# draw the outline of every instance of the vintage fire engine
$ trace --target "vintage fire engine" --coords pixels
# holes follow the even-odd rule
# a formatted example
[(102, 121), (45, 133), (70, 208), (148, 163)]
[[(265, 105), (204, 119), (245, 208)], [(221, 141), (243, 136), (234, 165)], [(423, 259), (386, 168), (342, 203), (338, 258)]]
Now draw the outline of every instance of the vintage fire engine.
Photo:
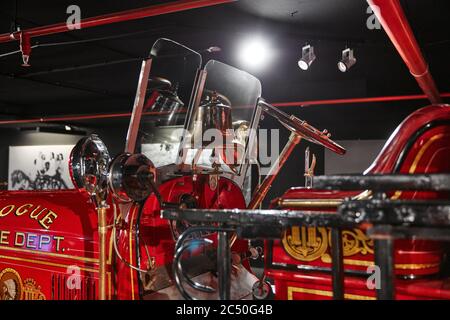
[[(449, 159), (450, 155), (449, 138), (450, 108), (446, 105), (440, 104), (423, 108), (415, 112), (402, 122), (369, 169), (360, 176), (326, 176), (313, 179), (313, 171), (307, 154), (305, 163), (306, 187), (292, 188), (280, 197), (272, 201), (272, 210), (258, 210), (259, 201), (275, 176), (267, 177), (256, 190), (247, 210), (184, 209), (163, 209), (163, 216), (174, 221), (187, 221), (204, 226), (187, 229), (178, 240), (174, 266), (178, 265), (178, 256), (189, 247), (188, 236), (194, 232), (212, 230), (228, 234), (237, 233), (241, 239), (270, 239), (265, 241), (265, 271), (263, 277), (253, 285), (254, 298), (265, 299), (275, 292), (275, 298), (284, 300), (327, 299), (333, 298), (366, 300), (383, 299), (450, 299), (448, 271), (444, 269), (446, 256), (445, 240), (449, 240), (450, 212), (448, 194), (450, 190)], [(368, 278), (376, 268), (380, 268), (381, 286), (370, 285)], [(221, 298), (230, 298), (230, 280), (225, 278), (221, 284)], [(219, 238), (220, 259), (226, 264), (226, 250), (228, 243)], [(189, 283), (180, 270), (176, 276)], [(177, 284), (181, 292), (186, 291), (180, 280)], [(216, 223), (214, 229), (207, 226), (212, 222)], [(274, 281), (274, 287), (268, 281), (268, 277)], [(318, 182), (316, 190), (312, 182)], [(194, 297), (184, 294), (189, 299)], [(302, 137), (308, 136), (304, 131)], [(284, 152), (281, 159), (287, 156)]]
[[(379, 19), (390, 38), (433, 105), (418, 110), (405, 119), (393, 133), (371, 166), (363, 174), (365, 175), (450, 173), (450, 107), (440, 103), (439, 95), (400, 5), (397, 1), (368, 1), (372, 5), (377, 5), (381, 11), (378, 15)], [(267, 241), (266, 252), (266, 275), (274, 279), (277, 299), (330, 299), (332, 295), (330, 244), (331, 231), (327, 228), (301, 227), (296, 226), (286, 230), (281, 240)], [(394, 240), (393, 255), (395, 279), (395, 299), (450, 299), (449, 281), (442, 270), (446, 255), (445, 242), (433, 240), (423, 240), (419, 237)], [(369, 290), (367, 286), (367, 268), (374, 265), (374, 241), (360, 228), (342, 230), (343, 266), (346, 272), (345, 281), (345, 299), (375, 299), (376, 295), (374, 290)], [(279, 198), (272, 202), (272, 208), (283, 209), (321, 211), (335, 212), (346, 197), (357, 200), (369, 199), (373, 197), (372, 191), (317, 190), (312, 184), (302, 188), (292, 188)], [(391, 199), (406, 200), (423, 200), (448, 199), (448, 191), (398, 191), (385, 194)], [(307, 169), (306, 176), (312, 174)]]
[[(95, 135), (82, 138), (72, 151), (69, 168), (76, 190), (58, 191), (30, 191), (2, 192), (0, 205), (1, 231), (0, 261), (2, 298), (13, 299), (172, 299), (181, 297), (174, 284), (172, 265), (176, 240), (189, 225), (184, 221), (170, 222), (160, 217), (160, 208), (246, 209), (246, 204), (243, 193), (245, 179), (256, 145), (256, 131), (263, 108), (291, 130), (310, 134), (311, 138), (338, 152), (343, 152), (342, 148), (331, 141), (327, 135), (263, 102), (259, 80), (247, 73), (217, 61), (208, 61), (202, 70), (201, 56), (196, 52), (171, 40), (160, 39), (153, 46), (149, 58), (143, 61), (132, 115), (126, 141), (126, 150), (112, 159), (100, 138)], [(213, 288), (218, 279), (213, 273), (223, 265), (215, 261), (214, 251), (203, 245), (190, 251), (189, 272), (184, 275), (195, 289), (202, 289), (207, 299), (217, 296)], [(247, 270), (249, 257), (257, 256), (258, 252), (248, 250), (246, 241), (238, 240), (233, 236), (230, 240), (233, 250), (233, 288), (231, 297), (237, 299), (249, 297), (256, 278)], [(178, 144), (174, 159), (163, 159), (158, 167), (153, 164), (151, 151), (146, 150), (150, 137), (148, 129), (156, 126), (172, 129), (170, 140)], [(194, 239), (208, 241), (210, 248), (215, 246), (215, 237), (207, 232), (193, 235)], [(258, 205), (268, 191), (266, 183), (253, 205)], [(292, 138), (286, 152), (287, 156), (300, 139)], [(219, 276), (228, 270), (218, 270)]]
[[(71, 178), (78, 190), (2, 192), (0, 210), (0, 283), (2, 299), (137, 299), (145, 297), (151, 299), (177, 298), (179, 294), (173, 287), (170, 267), (174, 252), (174, 242), (185, 226), (163, 220), (158, 216), (161, 207), (214, 208), (246, 208), (242, 190), (246, 171), (245, 166), (223, 165), (226, 155), (244, 157), (250, 127), (261, 88), (258, 80), (243, 72), (212, 60), (201, 70), (201, 55), (171, 40), (161, 39), (154, 44), (149, 58), (143, 61), (132, 117), (130, 123), (125, 152), (111, 159), (106, 147), (96, 134), (83, 138), (73, 149), (70, 161)], [(165, 159), (165, 164), (157, 167), (144, 154), (149, 135), (147, 129), (155, 125), (163, 127), (173, 126), (171, 139), (180, 146), (176, 159)], [(235, 298), (248, 296), (254, 277), (237, 261)], [(214, 277), (206, 272), (215, 268), (208, 259), (206, 250), (199, 250), (194, 275), (214, 281)], [(227, 141), (205, 144), (196, 135), (209, 128), (216, 128)], [(246, 243), (237, 241), (233, 247), (237, 252), (246, 251)], [(234, 125), (239, 134), (235, 136), (227, 135)], [(232, 163), (242, 163), (235, 158)], [(154, 115), (158, 115), (156, 124)]]
[[(272, 290), (266, 278), (274, 280), (274, 294), (276, 299), (325, 299), (333, 296), (350, 299), (375, 299), (375, 291), (367, 287), (367, 271), (383, 252), (388, 259), (393, 252), (395, 279), (387, 284), (395, 287), (396, 298), (450, 298), (448, 280), (439, 276), (446, 252), (442, 241), (422, 240), (415, 236), (400, 240), (374, 240), (367, 235), (361, 209), (348, 216), (358, 223), (342, 229), (342, 210), (351, 211), (351, 201), (376, 201), (370, 204), (385, 204), (386, 197), (393, 201), (425, 199), (434, 207), (436, 199), (448, 199), (448, 187), (429, 182), (425, 191), (417, 183), (418, 191), (398, 186), (381, 195), (371, 183), (386, 184), (373, 176), (394, 174), (445, 173), (449, 171), (449, 107), (440, 103), (437, 91), (398, 2), (373, 0), (368, 2), (382, 7), (380, 21), (432, 103), (409, 116), (393, 134), (371, 167), (359, 179), (357, 188), (353, 178), (321, 180), (320, 189), (314, 189), (313, 166), (306, 155), (306, 187), (291, 189), (273, 202), (271, 210), (257, 210), (274, 180), (295, 147), (303, 138), (343, 155), (346, 150), (331, 140), (329, 134), (279, 110), (262, 100), (260, 80), (247, 73), (214, 60), (203, 65), (200, 54), (171, 40), (161, 39), (154, 44), (149, 57), (143, 61), (124, 153), (112, 158), (100, 138), (95, 135), (84, 137), (73, 149), (70, 161), (71, 177), (77, 189), (57, 192), (0, 192), (0, 299), (173, 299), (182, 298), (223, 299), (268, 298)], [(249, 166), (257, 161), (257, 129), (262, 113), (271, 116), (292, 133), (290, 139), (262, 183), (258, 185), (247, 205), (243, 191)], [(177, 146), (173, 158), (153, 164), (157, 155), (148, 146), (150, 127), (171, 127), (170, 140)], [(250, 272), (249, 259), (255, 259), (264, 254), (265, 274), (259, 279)], [(402, 210), (397, 217), (409, 225), (416, 223), (415, 211)], [(244, 239), (267, 239), (263, 254)], [(432, 223), (446, 225), (447, 215)], [(438, 208), (445, 213), (450, 206), (445, 202)], [(421, 177), (422, 184), (432, 178)], [(345, 192), (348, 181), (354, 184)]]
[[(272, 201), (271, 210), (256, 210), (278, 171), (272, 172), (256, 190), (247, 210), (163, 210), (163, 216), (174, 221), (181, 220), (205, 224), (214, 222), (220, 226), (219, 232), (234, 233), (245, 239), (270, 239), (265, 241), (265, 273), (253, 288), (254, 297), (261, 299), (268, 298), (274, 293), (276, 299), (287, 300), (322, 299), (358, 299), (362, 300), (387, 299), (450, 299), (448, 271), (444, 269), (447, 255), (445, 241), (449, 240), (450, 207), (448, 202), (450, 161), (450, 107), (441, 102), (439, 94), (400, 5), (398, 1), (371, 0), (369, 4), (378, 6), (377, 15), (382, 25), (432, 105), (416, 111), (404, 120), (393, 133), (371, 166), (360, 176), (337, 176), (313, 178), (315, 158), (311, 163), (309, 151), (305, 156), (305, 187), (292, 188), (280, 197)], [(294, 145), (294, 139), (311, 138), (310, 132), (294, 131), (285, 151)], [(226, 279), (222, 282), (223, 298), (230, 297), (230, 282)], [(376, 275), (378, 266), (381, 279), (377, 285), (368, 281), (369, 275)], [(176, 248), (181, 251), (186, 248), (182, 237)], [(289, 156), (289, 151), (280, 155), (280, 164)], [(265, 111), (272, 111), (270, 107), (260, 102), (260, 107)], [(282, 122), (288, 128), (293, 129), (284, 118)], [(283, 114), (276, 110), (275, 114), (283, 118)], [(185, 290), (183, 285), (178, 285), (181, 292)], [(266, 279), (273, 279), (273, 287)], [(184, 233), (185, 238), (190, 234), (189, 230)], [(224, 241), (222, 252), (227, 248)], [(321, 144), (317, 139), (309, 140)]]
[[(330, 230), (324, 227), (303, 227), (294, 226), (286, 231), (281, 240), (270, 241), (266, 242), (266, 274), (275, 280), (278, 299), (324, 299), (332, 297), (330, 270), (331, 266), (330, 245)], [(437, 105), (421, 109), (410, 116), (397, 128), (373, 164), (364, 174), (372, 174), (403, 173), (408, 174), (449, 172), (450, 110), (446, 105)], [(445, 255), (445, 247), (442, 242), (417, 239), (401, 239), (395, 241), (395, 274), (399, 277), (396, 285), (397, 298), (414, 298), (418, 299), (429, 298), (450, 298), (450, 291), (446, 290), (447, 279), (435, 279), (441, 270)], [(368, 268), (374, 264), (374, 241), (360, 228), (343, 230), (342, 238), (343, 244), (344, 267), (349, 276), (345, 280), (347, 299), (375, 299), (375, 291), (367, 289), (365, 273)], [(315, 211), (336, 211), (337, 207), (342, 204), (344, 198), (366, 199), (372, 196), (370, 192), (318, 190), (309, 186), (301, 188), (292, 188), (279, 198), (272, 202), (273, 208)], [(387, 194), (393, 199), (447, 199), (448, 192), (398, 192)]]

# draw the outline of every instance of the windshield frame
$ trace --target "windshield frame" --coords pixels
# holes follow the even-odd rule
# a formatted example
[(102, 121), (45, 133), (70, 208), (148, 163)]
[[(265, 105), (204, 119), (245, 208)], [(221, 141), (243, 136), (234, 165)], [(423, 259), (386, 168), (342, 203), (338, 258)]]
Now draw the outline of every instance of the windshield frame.
[(136, 149), (139, 130), (143, 116), (143, 111), (149, 79), (151, 75), (151, 69), (152, 65), (158, 57), (158, 53), (162, 50), (161, 44), (165, 42), (175, 46), (178, 46), (186, 51), (196, 55), (199, 59), (198, 67), (195, 76), (194, 81), (187, 106), (187, 111), (185, 121), (183, 127), (185, 127), (190, 115), (193, 104), (193, 98), (195, 95), (199, 74), (202, 68), (202, 58), (201, 54), (186, 46), (170, 39), (164, 38), (159, 38), (152, 46), (150, 53), (149, 58), (142, 60), (141, 68), (134, 102), (125, 143), (125, 153), (134, 153)]
[(194, 98), (191, 99), (193, 104), (190, 108), (184, 127), (184, 133), (183, 138), (180, 144), (177, 156), (176, 164), (181, 167), (190, 166), (190, 164), (186, 163), (184, 158), (188, 155), (185, 152), (188, 142), (184, 139), (189, 136), (191, 123), (194, 113), (199, 107), (202, 101), (203, 93), (207, 88), (208, 72), (207, 70), (209, 65), (216, 63), (224, 67), (228, 67), (235, 72), (239, 71), (243, 75), (252, 79), (254, 79), (258, 86), (257, 92), (259, 93), (255, 98), (255, 102), (252, 106), (252, 112), (249, 124), (250, 134), (246, 137), (245, 148), (242, 158), (242, 162), (239, 166), (239, 170), (236, 173), (225, 171), (221, 175), (231, 176), (240, 186), (244, 182), (247, 171), (248, 165), (252, 158), (257, 141), (256, 130), (259, 124), (262, 110), (259, 106), (259, 102), (262, 98), (262, 85), (260, 80), (253, 75), (245, 71), (217, 60), (211, 59), (205, 65), (199, 73), (198, 79), (194, 93)]

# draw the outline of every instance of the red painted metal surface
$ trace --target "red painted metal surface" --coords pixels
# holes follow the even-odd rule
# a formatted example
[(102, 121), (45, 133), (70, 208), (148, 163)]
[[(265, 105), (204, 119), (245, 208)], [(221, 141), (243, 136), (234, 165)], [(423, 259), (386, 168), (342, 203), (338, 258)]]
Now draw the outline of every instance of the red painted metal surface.
[[(296, 272), (287, 272), (275, 270), (271, 270), (267, 275), (275, 279), (275, 285), (277, 289), (277, 300), (328, 300), (332, 299), (331, 275), (324, 273), (318, 273), (300, 274)], [(450, 299), (450, 290), (448, 290), (450, 283), (450, 279), (445, 279), (441, 280), (435, 279), (408, 280), (396, 279), (396, 299), (407, 300), (425, 300)], [(376, 300), (376, 291), (367, 289), (366, 279), (357, 277), (345, 277), (345, 299), (356, 300)]]
[[(233, 2), (237, 0), (180, 0), (152, 6), (130, 10), (109, 14), (83, 19), (80, 22), (81, 29), (89, 28), (104, 25), (134, 20), (155, 16), (183, 11), (222, 4)], [(26, 34), (30, 37), (36, 37), (72, 31), (68, 27), (67, 23), (64, 22), (51, 25), (22, 30), (23, 31), (12, 33), (0, 34), (0, 43), (13, 41), (20, 39), (20, 33)]]
[[(427, 173), (450, 172), (450, 107), (445, 105), (425, 107), (412, 114), (402, 122), (392, 135), (372, 165), (365, 173), (379, 174), (388, 173)], [(323, 299), (331, 290), (331, 282), (324, 284), (324, 276), (317, 272), (310, 273), (294, 272), (280, 266), (291, 266), (304, 265), (320, 268), (331, 268), (329, 247), (309, 261), (294, 251), (290, 249), (289, 241), (295, 244), (296, 236), (305, 241), (312, 236), (324, 240), (329, 237), (326, 231), (311, 233), (303, 233), (299, 236), (290, 230), (282, 240), (273, 241), (272, 251), (267, 245), (266, 258), (268, 273), (275, 277), (277, 298), (286, 299), (288, 290), (291, 290), (290, 299)], [(412, 239), (395, 241), (395, 262), (397, 275), (417, 278), (434, 275), (439, 272), (443, 256), (443, 247), (441, 242)], [(361, 230), (344, 230), (344, 264), (346, 270), (363, 271), (374, 261), (373, 252), (373, 244)], [(398, 298), (406, 299), (415, 298), (450, 298), (450, 291), (441, 284), (449, 282), (445, 279), (425, 287), (421, 281), (398, 281)], [(338, 199), (354, 195), (350, 193), (334, 192), (300, 188), (292, 188), (283, 195), (281, 199)], [(448, 199), (449, 193), (427, 192), (400, 192), (387, 195), (394, 198), (407, 199)], [(355, 291), (347, 281), (353, 281), (346, 278), (348, 292), (354, 298), (361, 296), (375, 296), (375, 292), (368, 290), (361, 279), (355, 278), (359, 283), (359, 289)], [(320, 241), (309, 239), (308, 244), (320, 245)], [(275, 199), (271, 205), (276, 206), (279, 199)], [(298, 287), (303, 289), (288, 289), (288, 287)], [(309, 210), (321, 210), (316, 207)], [(316, 292), (328, 292), (324, 295)], [(307, 244), (303, 249), (308, 250)]]
[[(245, 202), (241, 190), (230, 180), (221, 178), (218, 187), (219, 193), (210, 189), (208, 181), (208, 176), (198, 176), (197, 180), (193, 181), (191, 175), (170, 180), (164, 183), (160, 187), (160, 192), (164, 200), (173, 203), (178, 203), (182, 195), (189, 194), (197, 198), (199, 208), (211, 208), (215, 209), (232, 208), (245, 208)], [(149, 248), (149, 254), (155, 259), (156, 267), (171, 270), (171, 265), (174, 252), (174, 247), (175, 243), (172, 236), (169, 225), (167, 220), (160, 218), (160, 210), (156, 197), (152, 196), (146, 201), (141, 220), (141, 234), (143, 238), (141, 242), (141, 254), (142, 259), (140, 267), (146, 269), (148, 265), (147, 255), (142, 243), (146, 243)], [(116, 278), (118, 299), (138, 299), (137, 282), (137, 272), (133, 271), (118, 260), (117, 263), (117, 274)], [(122, 256), (136, 263), (135, 256), (135, 248), (134, 235), (130, 241), (129, 232), (129, 225), (135, 222), (137, 215), (136, 210), (131, 210), (126, 214), (127, 226), (119, 235), (118, 240), (119, 248)], [(239, 242), (235, 245), (234, 250), (246, 250), (246, 243)], [(130, 247), (132, 251), (130, 255)]]
[(384, 147), (371, 166), (364, 172), (374, 174), (392, 172), (394, 171), (396, 161), (400, 156), (408, 142), (415, 133), (427, 123), (440, 122), (448, 121), (450, 117), (450, 107), (447, 105), (441, 105), (437, 106), (430, 106), (418, 110), (405, 119), (397, 128), (388, 140)]
[(399, 0), (368, 0), (369, 3), (384, 29), (400, 55), (423, 91), (429, 99), (431, 103), (439, 103), (442, 101), (438, 90), (429, 70), (428, 64), (426, 62), (404, 13)]
[[(11, 269), (21, 277), (16, 284), (21, 299), (81, 300), (98, 298), (98, 240), (97, 213), (87, 194), (81, 190), (69, 190), (65, 191), (32, 191), (0, 192), (0, 272)], [(210, 189), (207, 176), (201, 176), (194, 182), (191, 175), (170, 180), (160, 185), (160, 192), (164, 200), (170, 202), (179, 202), (181, 195), (188, 194), (198, 198), (198, 207), (203, 208), (245, 208), (245, 202), (241, 190), (231, 180), (220, 178), (218, 192)], [(144, 269), (148, 268), (148, 258), (143, 245), (147, 245), (149, 253), (158, 268), (170, 270), (175, 244), (167, 220), (160, 219), (159, 206), (155, 197), (151, 196), (145, 204), (140, 225), (141, 240), (140, 245), (141, 263), (139, 267)], [(127, 266), (114, 254), (111, 228), (107, 235), (107, 279), (106, 296), (110, 299), (139, 299), (138, 282), (138, 273)], [(136, 206), (119, 208), (109, 201), (107, 224), (112, 225), (115, 207), (124, 218), (123, 226), (117, 234), (118, 249), (122, 257), (132, 265), (136, 265), (135, 226), (138, 211)], [(234, 247), (234, 251), (241, 252), (246, 250), (246, 242), (238, 240)], [(77, 279), (81, 279), (79, 289), (72, 287), (77, 285)]]
[[(87, 195), (74, 190), (69, 191), (49, 192), (21, 191), (0, 193), (0, 271), (10, 268), (16, 271), (22, 279), (14, 284), (23, 298), (46, 299), (94, 299), (98, 297), (95, 291), (98, 275), (98, 250), (97, 213)], [(78, 271), (81, 278), (80, 287), (76, 287), (77, 282), (71, 282), (69, 278)], [(27, 278), (34, 287), (26, 289)], [(74, 290), (69, 290), (67, 284), (75, 285)], [(50, 213), (50, 220), (45, 218)], [(112, 266), (109, 264), (109, 274)]]

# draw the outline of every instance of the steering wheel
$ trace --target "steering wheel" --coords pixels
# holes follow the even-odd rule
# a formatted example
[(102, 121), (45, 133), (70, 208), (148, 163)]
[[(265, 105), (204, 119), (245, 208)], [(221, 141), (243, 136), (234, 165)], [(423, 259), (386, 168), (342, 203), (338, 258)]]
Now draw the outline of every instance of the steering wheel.
[(325, 130), (321, 131), (301, 120), (293, 115), (289, 115), (275, 107), (261, 100), (260, 100), (258, 104), (264, 111), (276, 119), (285, 127), (292, 132), (313, 143), (318, 144), (338, 154), (342, 155), (346, 153), (346, 149), (341, 146), (334, 141), (330, 139), (330, 134)]

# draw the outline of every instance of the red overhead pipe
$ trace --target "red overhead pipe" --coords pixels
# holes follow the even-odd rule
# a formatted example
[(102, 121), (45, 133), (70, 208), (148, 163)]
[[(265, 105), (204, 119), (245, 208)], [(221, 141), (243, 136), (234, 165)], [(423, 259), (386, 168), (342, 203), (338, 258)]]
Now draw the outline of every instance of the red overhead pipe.
[[(234, 2), (238, 0), (180, 0), (163, 4), (155, 5), (147, 7), (124, 11), (83, 19), (79, 22), (82, 29), (121, 22), (140, 19), (155, 16), (183, 11), (216, 5)], [(15, 41), (20, 41), (20, 45), (24, 62), (23, 66), (28, 66), (28, 62), (31, 51), (30, 38), (66, 32), (71, 30), (66, 22), (27, 29), (10, 33), (0, 34), (0, 43)]]
[[(326, 100), (316, 100), (308, 101), (290, 102), (272, 103), (273, 106), (280, 107), (304, 107), (322, 105), (331, 105), (348, 104), (365, 103), (384, 102), (395, 101), (418, 100), (427, 99), (427, 96), (423, 95), (409, 95), (405, 96), (393, 96), (379, 97), (357, 98)], [(79, 115), (59, 117), (38, 118), (10, 120), (0, 120), (0, 125), (11, 125), (20, 124), (39, 123), (62, 122), (66, 121), (87, 120), (100, 119), (123, 118), (132, 116), (130, 111), (126, 113), (113, 113), (105, 114), (83, 115)], [(165, 115), (169, 112), (145, 112), (144, 115)], [(450, 98), (450, 93), (443, 93), (442, 97)], [(180, 114), (184, 112), (180, 110)]]
[[(83, 115), (79, 115), (59, 117), (37, 118), (28, 119), (10, 120), (0, 120), (0, 125), (22, 124), (37, 123), (45, 123), (65, 121), (85, 120), (104, 119), (118, 118), (127, 117), (131, 117), (132, 113), (128, 112), (126, 113), (115, 113), (105, 114)], [(159, 112), (155, 112), (149, 111), (151, 112), (144, 112), (143, 115), (146, 116), (154, 116), (169, 115), (170, 113), (169, 111)], [(175, 113), (187, 113), (183, 109)]]
[[(222, 4), (234, 2), (237, 0), (180, 0), (163, 4), (155, 5), (147, 7), (129, 10), (103, 15), (88, 18), (80, 20), (80, 25), (81, 29), (121, 22), (140, 19), (155, 16), (183, 11)], [(18, 40), (21, 32), (33, 37), (42, 36), (70, 31), (66, 22), (51, 25), (32, 28), (23, 30), (19, 32), (4, 34), (0, 34), (0, 42), (8, 42)]]
[(372, 9), (392, 42), (408, 67), (411, 73), (415, 78), (419, 85), (433, 105), (442, 101), (435, 83), (429, 71), (429, 68), (422, 54), (414, 35), (401, 6), (398, 0), (367, 0)]
[[(410, 95), (394, 96), (376, 97), (356, 98), (340, 99), (318, 100), (305, 101), (293, 102), (286, 102), (274, 103), (271, 105), (278, 107), (305, 107), (321, 105), (329, 105), (348, 104), (365, 103), (388, 102), (398, 101), (419, 100), (425, 100), (429, 97), (423, 94), (421, 95)], [(442, 93), (441, 96), (442, 97), (450, 98), (450, 93)]]

